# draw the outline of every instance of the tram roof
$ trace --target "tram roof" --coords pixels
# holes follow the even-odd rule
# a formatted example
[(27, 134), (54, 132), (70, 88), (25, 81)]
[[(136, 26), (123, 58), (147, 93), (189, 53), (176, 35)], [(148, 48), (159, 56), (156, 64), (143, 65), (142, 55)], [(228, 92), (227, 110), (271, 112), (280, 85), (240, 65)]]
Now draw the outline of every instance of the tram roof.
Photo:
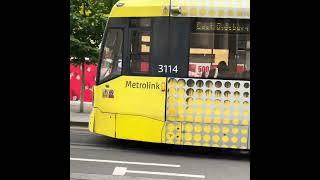
[(113, 8), (111, 12), (110, 17), (148, 17), (165, 16), (188, 17), (198, 17), (221, 18), (229, 18), (250, 19), (250, 0), (119, 0)]

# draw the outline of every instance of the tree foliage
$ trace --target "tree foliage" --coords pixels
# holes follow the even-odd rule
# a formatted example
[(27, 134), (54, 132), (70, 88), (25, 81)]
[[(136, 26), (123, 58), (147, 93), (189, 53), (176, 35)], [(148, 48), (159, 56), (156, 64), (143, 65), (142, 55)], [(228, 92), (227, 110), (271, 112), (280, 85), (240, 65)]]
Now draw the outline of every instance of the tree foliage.
[(86, 57), (90, 59), (89, 63), (94, 63), (98, 60), (99, 52), (99, 46), (102, 39), (103, 33), (107, 20), (108, 15), (110, 12), (113, 6), (118, 0), (70, 0), (70, 57), (74, 57), (71, 63), (78, 64), (84, 62)]

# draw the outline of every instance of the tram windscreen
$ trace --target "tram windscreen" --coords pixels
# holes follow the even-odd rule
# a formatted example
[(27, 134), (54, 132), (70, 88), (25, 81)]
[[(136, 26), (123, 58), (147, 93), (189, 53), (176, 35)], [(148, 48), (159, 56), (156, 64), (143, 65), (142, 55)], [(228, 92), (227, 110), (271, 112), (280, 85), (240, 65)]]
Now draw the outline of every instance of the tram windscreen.
[(122, 29), (108, 29), (106, 38), (104, 44), (100, 67), (100, 75), (99, 80), (100, 82), (105, 80), (113, 76), (121, 75), (122, 63), (122, 53), (123, 33)]

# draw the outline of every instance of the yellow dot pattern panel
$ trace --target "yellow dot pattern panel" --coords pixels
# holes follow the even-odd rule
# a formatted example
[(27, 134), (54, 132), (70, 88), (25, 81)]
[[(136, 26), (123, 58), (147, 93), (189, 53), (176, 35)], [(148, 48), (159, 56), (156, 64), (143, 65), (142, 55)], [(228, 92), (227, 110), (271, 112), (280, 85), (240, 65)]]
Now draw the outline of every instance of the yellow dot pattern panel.
[(250, 81), (224, 80), (201, 79), (181, 78), (168, 78), (166, 109), (165, 142), (172, 144), (195, 145), (215, 147), (221, 147), (236, 148), (245, 147), (249, 149), (250, 138), (249, 134), (250, 114)]
[(170, 144), (181, 144), (181, 123), (177, 122), (171, 122), (167, 121), (166, 123), (165, 130), (165, 143)]
[(250, 0), (172, 0), (171, 3), (172, 9), (178, 9), (180, 10), (180, 14), (178, 15), (174, 13), (171, 13), (171, 16), (192, 17), (199, 17), (222, 18), (231, 18), (250, 19)]
[(213, 123), (229, 125), (241, 125), (248, 126), (250, 122), (250, 86), (248, 81), (220, 80), (211, 80), (205, 79), (201, 80), (169, 78), (168, 83), (166, 113), (167, 119), (173, 121), (185, 121), (205, 123)]
[(249, 140), (248, 127), (246, 126), (221, 125), (210, 124), (206, 124), (203, 129), (197, 129), (197, 126), (199, 126), (199, 123), (194, 123), (184, 122), (182, 123), (181, 140), (181, 144), (186, 145), (206, 146), (213, 147), (226, 147), (231, 148), (240, 149), (240, 147), (246, 147), (247, 150)]

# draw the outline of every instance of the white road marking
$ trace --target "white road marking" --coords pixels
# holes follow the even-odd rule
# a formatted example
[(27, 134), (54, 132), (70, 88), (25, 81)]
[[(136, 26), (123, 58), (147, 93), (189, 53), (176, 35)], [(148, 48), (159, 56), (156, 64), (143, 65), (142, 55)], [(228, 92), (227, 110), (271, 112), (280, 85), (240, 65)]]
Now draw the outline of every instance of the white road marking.
[(169, 164), (152, 163), (140, 162), (121, 161), (112, 160), (108, 160), (92, 159), (76, 158), (69, 157), (71, 158), (69, 159), (75, 161), (79, 161), (96, 162), (101, 162), (110, 163), (127, 164), (141, 165), (152, 166), (156, 166), (173, 167), (181, 167), (181, 165)]
[(125, 167), (115, 167), (115, 168), (112, 175), (123, 176), (127, 173), (145, 174), (159, 175), (172, 176), (186, 177), (199, 178), (203, 179), (206, 177), (203, 175), (187, 174), (174, 173), (160, 172), (144, 171), (127, 170), (127, 168)]
[(127, 170), (127, 168), (125, 167), (115, 167), (115, 168), (112, 175), (123, 176), (124, 176)]

